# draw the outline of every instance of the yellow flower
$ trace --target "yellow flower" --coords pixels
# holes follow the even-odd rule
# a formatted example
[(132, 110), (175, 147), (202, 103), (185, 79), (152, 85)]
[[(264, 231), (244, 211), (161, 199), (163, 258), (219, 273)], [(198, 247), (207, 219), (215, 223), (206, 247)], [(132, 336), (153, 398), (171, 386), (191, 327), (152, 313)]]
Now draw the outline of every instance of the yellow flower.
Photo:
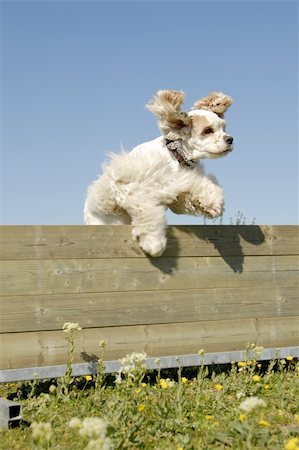
[(86, 381), (91, 381), (92, 380), (92, 376), (90, 375), (86, 375), (85, 378)]
[(188, 379), (186, 377), (182, 377), (181, 380), (182, 384), (184, 384), (188, 383)]
[(148, 385), (146, 383), (142, 382), (141, 385), (142, 387), (146, 387)]
[(293, 356), (289, 355), (291, 356), (287, 356), (286, 358), (288, 361), (292, 361), (294, 359)]
[(258, 365), (257, 363), (257, 367), (260, 368), (263, 366), (259, 363)]
[(207, 420), (213, 420), (214, 418), (214, 416), (212, 415), (206, 415), (205, 418)]
[(299, 438), (295, 438), (297, 437), (293, 438), (290, 438), (284, 445), (284, 449), (287, 450), (298, 450), (299, 448)]
[(259, 421), (259, 425), (266, 427), (270, 427), (270, 423), (263, 419), (260, 419)]
[(142, 388), (139, 388), (135, 390), (135, 394), (137, 394), (137, 395), (141, 392)]
[(137, 407), (138, 412), (142, 412), (145, 408), (145, 405), (143, 404), (139, 404)]
[(215, 384), (214, 387), (215, 390), (219, 391), (223, 390), (223, 386), (220, 384)]
[(239, 418), (242, 423), (243, 423), (246, 419), (247, 418), (245, 414), (240, 414)]
[(239, 362), (238, 361), (238, 366), (241, 367), (246, 367), (246, 362), (241, 362), (243, 361)]
[(252, 379), (253, 379), (254, 382), (259, 382), (261, 380), (261, 376), (257, 375), (253, 375)]
[(168, 384), (166, 379), (162, 378), (161, 378), (159, 382), (160, 386), (162, 389), (166, 389), (168, 388)]

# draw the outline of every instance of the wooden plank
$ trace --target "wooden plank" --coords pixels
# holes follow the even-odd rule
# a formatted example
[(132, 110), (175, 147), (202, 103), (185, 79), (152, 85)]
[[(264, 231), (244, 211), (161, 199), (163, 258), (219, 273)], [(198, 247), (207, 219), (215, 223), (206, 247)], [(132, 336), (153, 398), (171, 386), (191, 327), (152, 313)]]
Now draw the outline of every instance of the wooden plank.
[(268, 317), (294, 316), (299, 314), (299, 303), (298, 299), (299, 281), (299, 276), (294, 287), (278, 287), (280, 286), (241, 288), (222, 288), (177, 290), (151, 291), (113, 292), (94, 294), (72, 294), (5, 297), (1, 297), (0, 322), (0, 332), (4, 333), (15, 332), (56, 330), (61, 330), (65, 322), (79, 322), (83, 328), (90, 328), (152, 324), (206, 321)]
[(153, 262), (146, 258), (80, 260), (8, 261), (0, 262), (0, 280), (1, 292), (2, 296), (15, 295), (30, 295), (68, 293), (83, 293), (121, 291), (172, 289), (190, 289), (220, 287), (270, 286), (275, 282), (281, 285), (292, 285), (299, 267), (299, 256), (260, 256), (258, 257), (245, 257), (241, 259), (237, 257), (227, 257), (223, 259), (218, 257), (178, 258), (156, 258)]
[[(194, 354), (203, 348), (208, 352), (215, 352), (243, 350), (248, 342), (269, 348), (297, 346), (299, 338), (299, 316), (295, 317), (247, 319), (240, 320), (208, 321), (189, 323), (149, 325), (126, 327), (115, 327), (96, 329), (87, 329), (80, 332), (76, 340), (74, 362), (85, 362), (92, 361), (98, 354), (98, 342), (105, 338), (108, 342), (106, 353), (106, 360), (112, 360), (120, 358), (128, 353), (145, 351), (151, 357)], [(10, 333), (1, 335), (0, 364), (0, 369), (10, 369), (24, 367), (32, 367), (61, 364), (66, 362), (67, 348), (64, 333), (60, 331), (50, 331), (52, 332)]]
[[(146, 257), (131, 237), (131, 227), (126, 225), (117, 227), (109, 226), (0, 226), (0, 260), (29, 259), (78, 259)], [(299, 254), (299, 230), (297, 226), (258, 226), (254, 225), (242, 226), (222, 226), (210, 225), (208, 226), (169, 226), (167, 248), (164, 256), (170, 257), (187, 256), (239, 256), (246, 255)]]

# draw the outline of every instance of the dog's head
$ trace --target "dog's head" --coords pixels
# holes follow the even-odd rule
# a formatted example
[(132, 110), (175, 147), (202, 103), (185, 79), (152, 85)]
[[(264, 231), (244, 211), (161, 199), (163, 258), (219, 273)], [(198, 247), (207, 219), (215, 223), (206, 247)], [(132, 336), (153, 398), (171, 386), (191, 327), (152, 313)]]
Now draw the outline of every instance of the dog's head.
[(180, 91), (166, 90), (158, 91), (146, 107), (158, 117), (158, 124), (161, 131), (166, 139), (175, 141), (179, 140), (183, 142), (188, 159), (197, 160), (204, 158), (214, 158), (223, 156), (230, 152), (233, 148), (233, 138), (225, 132), (226, 123), (223, 117), (225, 112), (232, 103), (232, 98), (220, 92), (213, 93), (202, 99), (196, 101), (190, 113), (182, 112), (181, 108), (184, 101), (184, 93)]

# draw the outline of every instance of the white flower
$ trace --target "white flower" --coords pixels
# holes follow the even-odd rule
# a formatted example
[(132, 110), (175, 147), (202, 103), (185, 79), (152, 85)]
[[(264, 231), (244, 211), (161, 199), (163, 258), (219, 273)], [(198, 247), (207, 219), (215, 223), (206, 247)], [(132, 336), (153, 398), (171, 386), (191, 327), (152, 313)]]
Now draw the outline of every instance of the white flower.
[(80, 427), (82, 423), (80, 419), (76, 417), (73, 418), (69, 421), (68, 426), (71, 428), (78, 428)]
[(34, 422), (30, 426), (32, 430), (32, 437), (34, 441), (46, 442), (50, 442), (53, 432), (52, 433), (52, 428), (50, 423), (46, 423), (38, 422), (40, 423)]
[(106, 436), (107, 426), (106, 422), (103, 420), (97, 417), (93, 417), (89, 418), (85, 418), (82, 422), (79, 432), (80, 435), (90, 438), (96, 439), (100, 439), (104, 440)]
[(71, 333), (75, 331), (81, 331), (82, 329), (79, 325), (79, 323), (76, 323), (68, 322), (64, 324), (62, 330), (66, 333)]
[(85, 448), (85, 450), (111, 450), (112, 448), (112, 444), (110, 439), (106, 437), (104, 440), (100, 439), (94, 439), (90, 440), (88, 444)]
[(132, 353), (121, 359), (120, 362), (122, 365), (119, 370), (119, 374), (124, 374), (131, 378), (135, 379), (142, 374), (146, 370), (146, 366), (144, 363), (147, 357), (148, 356), (144, 353)]
[(250, 412), (257, 407), (266, 407), (266, 402), (263, 400), (257, 397), (248, 397), (240, 404), (239, 408), (243, 411), (247, 412), (248, 413)]

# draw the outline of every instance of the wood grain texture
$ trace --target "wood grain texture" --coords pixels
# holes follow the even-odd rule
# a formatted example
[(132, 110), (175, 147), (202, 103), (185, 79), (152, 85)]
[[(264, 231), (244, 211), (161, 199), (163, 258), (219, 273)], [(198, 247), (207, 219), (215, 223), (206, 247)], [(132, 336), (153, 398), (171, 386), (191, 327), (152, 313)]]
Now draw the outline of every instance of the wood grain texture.
[(84, 293), (147, 290), (182, 289), (194, 289), (218, 287), (253, 287), (257, 285), (262, 287), (271, 286), (274, 282), (280, 285), (290, 285), (294, 279), (299, 265), (299, 258), (295, 255), (289, 256), (273, 256), (245, 257), (241, 260), (236, 257), (197, 257), (166, 258), (156, 259), (154, 264), (147, 258), (110, 259), (78, 260), (34, 260), (4, 261), (0, 262), (0, 272), (1, 294), (6, 296), (11, 295), (29, 295), (71, 293)]
[[(131, 227), (125, 225), (116, 227), (110, 226), (0, 226), (0, 260), (29, 259), (78, 259), (146, 257), (131, 237)], [(208, 226), (170, 226), (168, 230), (168, 242), (164, 257), (197, 256), (223, 256), (228, 255), (235, 256), (248, 255), (299, 254), (299, 235), (297, 226), (273, 226), (267, 225), (259, 226), (255, 225), (241, 226), (222, 226), (210, 225)]]
[(111, 292), (88, 294), (53, 294), (48, 295), (1, 297), (0, 321), (2, 333), (32, 331), (61, 330), (65, 322), (79, 322), (83, 328), (94, 328), (116, 326), (125, 326), (147, 324), (155, 324), (223, 320), (268, 317), (286, 317), (299, 314), (298, 292), (299, 288), (299, 278), (296, 285), (289, 287), (280, 286), (243, 288), (239, 287), (233, 289), (229, 288), (191, 289), (157, 291), (154, 296), (152, 291)]
[[(145, 352), (152, 357), (189, 354), (195, 354), (202, 348), (209, 352), (244, 350), (248, 342), (262, 345), (266, 348), (288, 347), (297, 345), (299, 337), (299, 317), (272, 318), (266, 318), (220, 321), (211, 321), (163, 324), (122, 327), (113, 327), (97, 329), (86, 329), (79, 333), (76, 339), (74, 362), (86, 362), (94, 360), (98, 355), (98, 342), (103, 338), (108, 342), (105, 360), (115, 360), (133, 352)], [(66, 363), (67, 348), (64, 333), (60, 331), (45, 332), (17, 333), (2, 334), (1, 339), (0, 362), (1, 369), (6, 369), (24, 367), (33, 367), (60, 364)]]

